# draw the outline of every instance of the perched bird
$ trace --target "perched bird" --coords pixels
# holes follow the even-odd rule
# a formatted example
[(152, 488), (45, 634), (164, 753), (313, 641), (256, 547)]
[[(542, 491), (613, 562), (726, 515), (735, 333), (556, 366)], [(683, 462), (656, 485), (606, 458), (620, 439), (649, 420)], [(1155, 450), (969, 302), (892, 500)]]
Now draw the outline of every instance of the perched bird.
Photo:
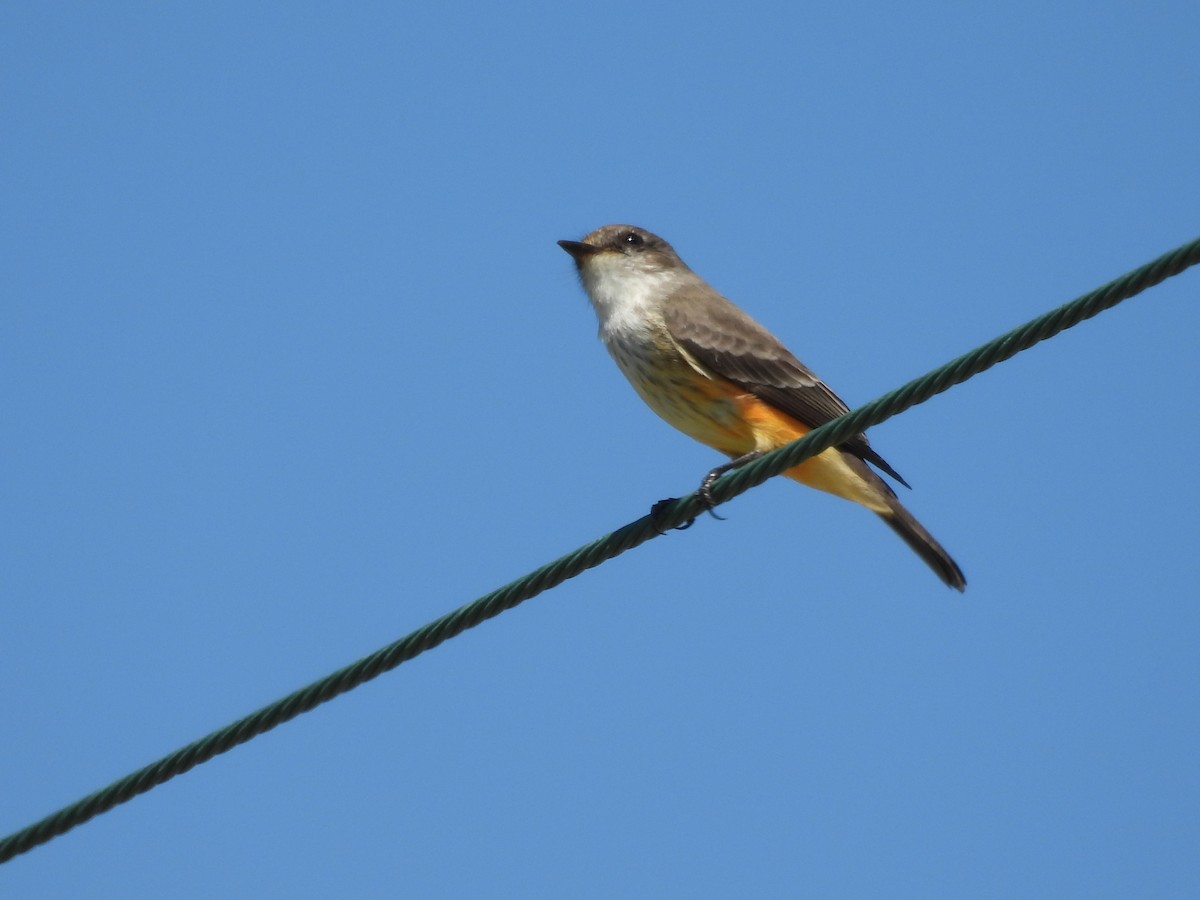
[[(731, 457), (732, 462), (713, 470), (702, 486), (702, 496), (718, 473), (784, 445), (848, 411), (843, 401), (771, 334), (692, 271), (665, 240), (639, 227), (607, 224), (578, 241), (563, 240), (557, 243), (574, 258), (582, 284), (599, 318), (601, 338), (626, 378), (655, 413), (685, 434)], [(948, 585), (962, 591), (967, 583), (961, 569), (936, 540), (902, 505), (893, 490), (869, 467), (868, 462), (907, 487), (905, 480), (859, 434), (782, 473), (789, 478), (855, 502), (878, 514)]]

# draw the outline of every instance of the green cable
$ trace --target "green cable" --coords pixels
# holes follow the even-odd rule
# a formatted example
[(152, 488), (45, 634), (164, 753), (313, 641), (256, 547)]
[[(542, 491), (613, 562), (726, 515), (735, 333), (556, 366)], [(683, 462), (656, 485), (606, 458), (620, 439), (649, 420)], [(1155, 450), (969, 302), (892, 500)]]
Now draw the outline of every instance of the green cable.
[[(470, 628), (517, 605), (696, 516), (705, 508), (695, 494), (657, 506), (654, 511), (444, 616), (376, 652), (162, 758), (19, 831), (0, 841), (0, 864), (26, 852), (196, 766), (390, 670)], [(1199, 238), (1114, 281), (1016, 329), (887, 394), (816, 429), (800, 439), (719, 478), (710, 488), (714, 501), (724, 502), (809, 458), (1065, 330), (1200, 262)]]

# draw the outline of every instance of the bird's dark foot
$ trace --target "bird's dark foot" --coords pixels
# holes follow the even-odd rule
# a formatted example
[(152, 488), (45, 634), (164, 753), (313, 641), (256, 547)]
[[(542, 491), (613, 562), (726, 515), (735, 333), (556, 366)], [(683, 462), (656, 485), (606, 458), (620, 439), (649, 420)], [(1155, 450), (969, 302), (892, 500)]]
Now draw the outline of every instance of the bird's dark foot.
[(726, 518), (714, 512), (716, 504), (711, 494), (712, 486), (720, 476), (727, 472), (761, 457), (765, 451), (753, 451), (714, 468), (705, 476), (696, 492), (697, 497), (704, 505), (708, 513), (716, 519), (722, 521)]
[(728, 464), (713, 469), (705, 476), (696, 492), (697, 496), (704, 506), (706, 511), (716, 520), (724, 521), (725, 517), (714, 512), (716, 504), (711, 495), (711, 486), (721, 474), (729, 468)]
[[(661, 516), (669, 505), (675, 503), (678, 498), (665, 498), (653, 504), (650, 514), (652, 518), (657, 518)], [(695, 517), (693, 517), (681, 524), (674, 526), (672, 530), (685, 530), (695, 523)], [(660, 529), (659, 533), (663, 534), (667, 533)]]

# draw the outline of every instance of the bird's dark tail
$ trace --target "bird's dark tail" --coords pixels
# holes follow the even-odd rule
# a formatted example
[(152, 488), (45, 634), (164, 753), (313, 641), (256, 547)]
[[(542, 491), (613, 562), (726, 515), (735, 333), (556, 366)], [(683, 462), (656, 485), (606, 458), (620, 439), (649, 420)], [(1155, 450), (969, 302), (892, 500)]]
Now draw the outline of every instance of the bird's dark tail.
[(960, 568), (935, 538), (897, 500), (893, 500), (892, 509), (879, 515), (926, 563), (938, 576), (947, 585), (961, 591), (965, 590), (966, 580)]

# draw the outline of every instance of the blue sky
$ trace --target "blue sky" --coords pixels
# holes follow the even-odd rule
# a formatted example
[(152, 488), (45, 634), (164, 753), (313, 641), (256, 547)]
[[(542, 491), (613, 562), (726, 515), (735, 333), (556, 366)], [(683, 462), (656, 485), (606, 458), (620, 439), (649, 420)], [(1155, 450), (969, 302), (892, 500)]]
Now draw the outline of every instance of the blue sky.
[[(518, 4), (8, 4), (0, 17), (4, 253), (0, 310), (1, 683), (0, 831), (7, 834), (646, 511), (655, 500), (688, 492), (718, 459), (642, 407), (595, 339), (595, 319), (556, 240), (622, 220), (662, 233), (695, 269), (774, 332), (855, 406), (1200, 234), (1199, 6), (1176, 4)], [(1195, 476), (1199, 272), (1189, 272), (872, 431), (873, 444), (915, 487), (905, 501), (959, 560), (971, 583), (964, 597), (947, 590), (869, 513), (784, 481), (769, 483), (724, 507), (727, 518), (652, 542), (0, 868), (0, 893), (16, 897), (650, 896), (1187, 897), (1200, 893), (1200, 656), (1200, 495)]]

